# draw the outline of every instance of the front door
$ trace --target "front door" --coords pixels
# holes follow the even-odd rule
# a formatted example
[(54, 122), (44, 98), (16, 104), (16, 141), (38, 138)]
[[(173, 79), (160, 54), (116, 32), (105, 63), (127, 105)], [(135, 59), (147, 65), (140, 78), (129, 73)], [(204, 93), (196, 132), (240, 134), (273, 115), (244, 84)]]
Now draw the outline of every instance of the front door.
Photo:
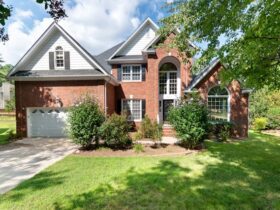
[(168, 112), (171, 106), (172, 107), (174, 104), (174, 100), (163, 100), (163, 121), (165, 122), (167, 121), (168, 113)]

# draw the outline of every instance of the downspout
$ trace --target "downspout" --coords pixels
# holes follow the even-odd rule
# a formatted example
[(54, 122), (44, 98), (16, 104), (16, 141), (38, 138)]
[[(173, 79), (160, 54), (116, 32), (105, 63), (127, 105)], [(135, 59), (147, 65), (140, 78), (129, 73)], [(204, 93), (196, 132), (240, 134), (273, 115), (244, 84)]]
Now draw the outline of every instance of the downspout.
[(104, 93), (104, 106), (105, 116), (107, 116), (107, 82), (105, 79)]
[(107, 111), (108, 107), (107, 100), (107, 86), (108, 82), (109, 82), (110, 82), (112, 78), (110, 76), (108, 81), (106, 80), (105, 81), (104, 96), (104, 109), (106, 117), (107, 115)]

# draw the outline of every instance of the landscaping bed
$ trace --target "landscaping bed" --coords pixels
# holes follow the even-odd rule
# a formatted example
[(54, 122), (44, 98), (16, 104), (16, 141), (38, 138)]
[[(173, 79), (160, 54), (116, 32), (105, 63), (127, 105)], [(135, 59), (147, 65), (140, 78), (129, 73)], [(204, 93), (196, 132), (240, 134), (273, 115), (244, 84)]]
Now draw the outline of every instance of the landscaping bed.
[(280, 137), (255, 133), (250, 133), (250, 137), (242, 141), (232, 141), (225, 143), (210, 141), (206, 141), (207, 150), (186, 156), (167, 157), (94, 157), (74, 154), (48, 168), (29, 180), (24, 182), (14, 189), (0, 197), (0, 210), (12, 209), (19, 210), (39, 209), (101, 209), (105, 210), (114, 209), (118, 210), (125, 209), (280, 209), (280, 184), (279, 180), (280, 150)]
[(198, 150), (188, 150), (178, 145), (173, 145), (161, 144), (157, 146), (153, 145), (141, 145), (142, 150), (144, 151), (139, 151), (132, 147), (127, 149), (119, 150), (109, 149), (111, 148), (106, 147), (94, 148), (94, 147), (89, 150), (79, 150), (75, 152), (75, 155), (80, 156), (104, 157), (123, 157), (144, 156), (183, 156), (191, 154), (198, 152)]

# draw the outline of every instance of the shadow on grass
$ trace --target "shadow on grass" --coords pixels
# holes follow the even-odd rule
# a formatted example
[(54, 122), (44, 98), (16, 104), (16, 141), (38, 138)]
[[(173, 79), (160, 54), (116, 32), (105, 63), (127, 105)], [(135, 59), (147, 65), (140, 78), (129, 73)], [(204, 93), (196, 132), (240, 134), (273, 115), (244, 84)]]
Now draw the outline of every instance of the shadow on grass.
[[(66, 171), (60, 171), (59, 173), (55, 173), (50, 171), (44, 171), (33, 177), (33, 178), (23, 182), (16, 188), (18, 190), (12, 192), (9, 197), (6, 197), (6, 199), (14, 201), (21, 199), (22, 199), (26, 196), (28, 196), (31, 192), (48, 188), (58, 185), (63, 184), (63, 181), (66, 177), (61, 175), (64, 174), (68, 172), (68, 171), (64, 170)], [(0, 199), (0, 204), (1, 202), (1, 197)]]
[[(261, 136), (253, 134), (249, 140), (227, 144), (211, 142), (207, 143), (210, 151), (206, 153), (212, 158), (219, 161), (211, 163), (204, 159), (194, 161), (194, 163), (201, 167), (196, 175), (195, 168), (190, 168), (183, 166), (175, 160), (163, 160), (153, 168), (144, 172), (139, 172), (133, 168), (122, 176), (117, 178), (113, 184), (107, 184), (101, 185), (95, 189), (78, 195), (65, 197), (62, 202), (57, 200), (54, 204), (55, 209), (124, 209), (184, 209), (275, 209), (280, 208), (280, 141), (269, 136)], [(270, 140), (263, 141), (263, 138), (269, 138)]]

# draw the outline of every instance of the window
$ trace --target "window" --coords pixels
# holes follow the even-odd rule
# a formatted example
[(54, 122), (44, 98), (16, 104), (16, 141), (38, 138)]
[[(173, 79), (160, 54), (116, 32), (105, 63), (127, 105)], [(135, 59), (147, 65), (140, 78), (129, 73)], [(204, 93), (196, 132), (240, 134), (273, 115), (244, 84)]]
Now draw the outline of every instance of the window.
[(171, 63), (166, 63), (161, 66), (159, 76), (159, 90), (160, 94), (165, 95), (163, 94), (170, 95), (176, 95), (178, 86), (177, 83), (177, 69), (175, 65)]
[(159, 84), (160, 90), (160, 94), (167, 94), (167, 73), (160, 73)]
[(141, 81), (142, 79), (142, 73), (141, 75), (142, 70), (141, 65), (126, 65), (122, 66), (122, 80), (125, 81)]
[(57, 68), (64, 68), (64, 55), (63, 48), (61, 46), (57, 46), (59, 47), (56, 47), (55, 52), (55, 63)]
[(177, 72), (160, 72), (159, 77), (159, 88), (160, 94), (175, 95), (177, 94)]
[(219, 87), (221, 86), (218, 86), (211, 88), (209, 92), (208, 93), (208, 108), (210, 112), (210, 118), (214, 120), (219, 120), (228, 121), (229, 119), (229, 95), (227, 89), (223, 88)]
[(128, 120), (131, 121), (138, 121), (142, 119), (142, 101), (140, 100), (122, 100), (122, 113), (127, 114), (128, 116)]
[(177, 94), (177, 72), (170, 72), (169, 75), (169, 94)]

